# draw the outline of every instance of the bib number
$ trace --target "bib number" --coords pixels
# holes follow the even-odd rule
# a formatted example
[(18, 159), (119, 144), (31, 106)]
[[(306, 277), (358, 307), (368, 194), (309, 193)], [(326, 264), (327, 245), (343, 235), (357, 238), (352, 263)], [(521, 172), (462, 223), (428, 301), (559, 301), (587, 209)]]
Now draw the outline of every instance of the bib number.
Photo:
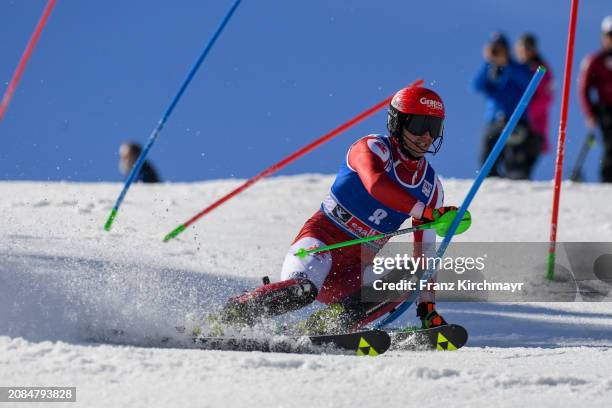
[(378, 209), (374, 211), (374, 213), (367, 219), (371, 222), (372, 222), (377, 225), (380, 225), (381, 220), (382, 220), (387, 217), (388, 213), (384, 210), (382, 209)]

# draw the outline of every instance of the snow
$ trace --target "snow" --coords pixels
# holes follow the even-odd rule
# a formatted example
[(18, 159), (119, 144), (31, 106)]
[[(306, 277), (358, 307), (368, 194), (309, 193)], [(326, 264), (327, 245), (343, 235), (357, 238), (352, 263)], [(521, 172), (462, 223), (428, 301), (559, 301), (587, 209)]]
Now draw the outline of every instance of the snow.
[[(174, 324), (188, 324), (218, 307), (228, 296), (257, 285), (264, 274), (276, 281), (286, 249), (305, 219), (316, 210), (334, 178), (328, 175), (310, 174), (266, 179), (208, 215), (171, 242), (162, 243), (163, 236), (222, 195), (239, 185), (243, 180), (222, 180), (188, 184), (132, 185), (111, 232), (101, 230), (122, 185), (105, 183), (1, 182), (0, 261), (0, 385), (77, 386), (77, 407), (247, 406), (446, 406), (514, 406), (526, 404), (545, 407), (603, 406), (612, 399), (612, 313), (607, 302), (529, 303), (440, 302), (439, 309), (447, 319), (470, 328), (470, 341), (458, 352), (389, 352), (376, 358), (192, 350), (174, 342), (170, 348), (149, 347), (158, 336), (176, 336)], [(552, 183), (486, 180), (471, 208), (473, 227), (456, 241), (469, 242), (547, 242), (552, 198)], [(602, 204), (610, 201), (612, 186), (566, 183), (563, 188), (558, 241), (608, 241), (612, 231), (612, 207)], [(459, 204), (469, 188), (471, 180), (444, 180), (447, 204)], [(117, 344), (102, 344), (98, 334), (120, 328), (130, 333)], [(412, 308), (403, 322), (414, 323)], [(596, 217), (589, 213), (589, 208), (596, 208)]]

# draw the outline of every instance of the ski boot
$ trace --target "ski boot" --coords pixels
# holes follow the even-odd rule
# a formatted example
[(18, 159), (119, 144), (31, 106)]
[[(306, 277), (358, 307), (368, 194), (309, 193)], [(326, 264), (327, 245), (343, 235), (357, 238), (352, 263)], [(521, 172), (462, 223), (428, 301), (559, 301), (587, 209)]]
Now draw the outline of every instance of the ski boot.
[(275, 316), (299, 309), (306, 306), (314, 301), (318, 292), (316, 287), (309, 279), (292, 279), (271, 284), (267, 276), (264, 280), (264, 285), (250, 292), (230, 298), (219, 314), (219, 322), (226, 324), (234, 324), (250, 326), (254, 325), (260, 318)]
[(427, 329), (440, 326), (447, 325), (447, 323), (441, 315), (439, 315), (435, 309), (435, 303), (431, 302), (421, 302), (417, 307), (417, 315), (420, 319), (422, 324), (421, 329)]

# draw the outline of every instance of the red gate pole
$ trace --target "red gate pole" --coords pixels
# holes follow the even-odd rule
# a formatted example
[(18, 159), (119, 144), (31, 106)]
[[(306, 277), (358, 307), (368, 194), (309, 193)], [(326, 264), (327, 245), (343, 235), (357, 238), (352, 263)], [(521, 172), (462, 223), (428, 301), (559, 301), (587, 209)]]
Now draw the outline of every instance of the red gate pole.
[[(295, 152), (248, 180), (243, 184), (204, 209), (186, 222), (180, 225), (164, 237), (164, 243), (175, 237), (196, 221), (233, 197), (237, 195), (261, 179), (275, 172), (309, 152), (368, 117), (389, 104), (393, 96), (392, 95), (338, 127)], [(419, 79), (408, 86), (422, 86), (423, 80)]]
[(554, 277), (554, 271), (556, 252), (556, 244), (558, 225), (558, 217), (560, 198), (566, 135), (567, 118), (571, 80), (571, 76), (573, 60), (574, 42), (579, 0), (572, 0), (567, 45), (564, 76), (560, 123), (559, 128), (557, 151), (554, 181), (554, 189), (548, 259), (547, 278), (551, 281)]
[(1, 121), (7, 109), (22, 74), (33, 50), (39, 38), (49, 16), (56, 3), (56, 0), (49, 0), (46, 5), (42, 15), (35, 28), (34, 32), (31, 37), (21, 58), (14, 74), (7, 88), (0, 104), (0, 121)]

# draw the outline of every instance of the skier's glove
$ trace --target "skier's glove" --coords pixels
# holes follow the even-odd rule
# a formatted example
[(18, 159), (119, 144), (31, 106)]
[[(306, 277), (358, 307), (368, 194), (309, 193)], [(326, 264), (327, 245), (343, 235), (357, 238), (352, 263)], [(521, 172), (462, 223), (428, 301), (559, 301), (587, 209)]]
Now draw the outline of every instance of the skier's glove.
[(459, 208), (455, 206), (445, 206), (437, 209), (433, 209), (429, 207), (426, 207), (420, 219), (423, 223), (429, 223), (433, 222), (437, 220), (448, 211), (455, 211)]

